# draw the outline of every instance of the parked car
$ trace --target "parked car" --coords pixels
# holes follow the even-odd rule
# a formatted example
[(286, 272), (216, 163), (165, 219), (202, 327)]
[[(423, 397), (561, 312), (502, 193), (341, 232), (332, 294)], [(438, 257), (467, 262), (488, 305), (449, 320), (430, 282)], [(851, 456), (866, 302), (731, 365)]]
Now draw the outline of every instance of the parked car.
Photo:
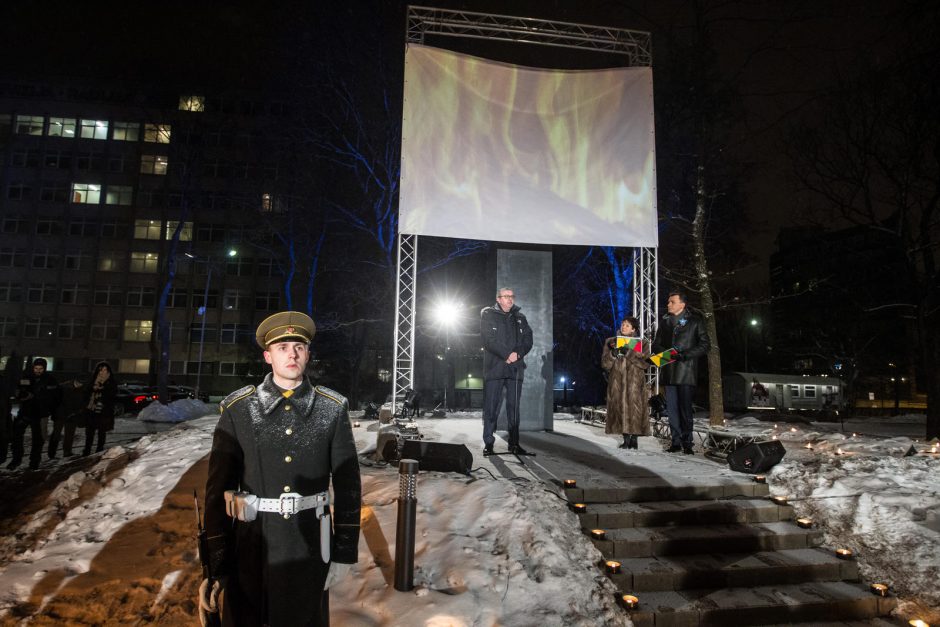
[[(168, 390), (171, 402), (172, 401), (188, 398), (193, 399), (197, 398), (195, 388), (187, 386), (177, 385), (169, 385)], [(208, 402), (209, 398), (208, 393), (201, 390), (199, 396), (203, 402)]]
[(126, 413), (136, 413), (151, 403), (158, 398), (156, 392), (151, 388), (138, 383), (122, 383), (117, 386), (114, 411), (116, 417)]

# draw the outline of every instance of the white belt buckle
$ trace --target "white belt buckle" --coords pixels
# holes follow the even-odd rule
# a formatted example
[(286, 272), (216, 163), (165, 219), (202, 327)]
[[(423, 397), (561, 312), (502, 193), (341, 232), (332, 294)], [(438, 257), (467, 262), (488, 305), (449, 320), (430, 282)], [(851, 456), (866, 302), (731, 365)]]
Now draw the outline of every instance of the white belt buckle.
[(279, 497), (279, 512), (286, 520), (298, 512), (297, 505), (302, 496), (301, 494), (292, 492), (288, 493), (282, 493)]

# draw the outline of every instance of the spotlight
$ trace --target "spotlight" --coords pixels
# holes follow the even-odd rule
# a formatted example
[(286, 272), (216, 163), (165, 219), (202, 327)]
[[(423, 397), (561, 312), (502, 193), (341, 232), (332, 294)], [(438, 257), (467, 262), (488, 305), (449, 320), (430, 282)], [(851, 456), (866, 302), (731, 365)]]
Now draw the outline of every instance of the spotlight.
[(442, 301), (434, 305), (432, 313), (436, 322), (440, 325), (449, 327), (455, 324), (460, 312), (460, 307), (456, 302), (450, 301)]

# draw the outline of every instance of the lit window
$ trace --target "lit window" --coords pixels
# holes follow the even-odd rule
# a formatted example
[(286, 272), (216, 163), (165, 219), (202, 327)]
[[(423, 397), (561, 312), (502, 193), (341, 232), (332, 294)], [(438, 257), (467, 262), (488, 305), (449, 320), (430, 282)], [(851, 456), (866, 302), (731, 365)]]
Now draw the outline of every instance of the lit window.
[(126, 374), (148, 374), (150, 366), (150, 359), (119, 359), (118, 366), (118, 372)]
[(152, 333), (153, 323), (151, 320), (125, 320), (123, 338), (126, 341), (149, 341)]
[(76, 119), (72, 118), (54, 117), (49, 117), (48, 135), (50, 136), (70, 138), (74, 138), (76, 131)]
[(100, 255), (98, 261), (98, 270), (103, 271), (122, 271), (123, 262), (123, 258), (121, 253), (110, 251), (112, 252), (105, 252)]
[(157, 124), (145, 123), (144, 142), (170, 144), (171, 132), (171, 125), (167, 124)]
[(88, 183), (72, 183), (72, 202), (84, 204), (100, 204), (101, 185)]
[(98, 120), (82, 119), (80, 133), (81, 138), (87, 139), (106, 140), (108, 137), (108, 120)]
[(159, 240), (161, 236), (161, 230), (162, 224), (160, 220), (144, 220), (135, 220), (134, 237), (136, 239), (140, 239)]
[[(179, 241), (192, 241), (193, 235), (193, 222), (184, 222), (180, 230), (179, 237)], [(166, 228), (166, 238), (168, 241), (173, 239), (174, 235), (179, 224), (179, 221), (168, 221)]]
[(140, 124), (139, 123), (121, 122), (114, 122), (112, 139), (119, 141), (138, 141)]
[(44, 116), (22, 115), (17, 115), (15, 122), (15, 134), (36, 135), (43, 135)]
[(131, 252), (130, 272), (142, 272), (153, 273), (158, 271), (158, 262), (159, 258), (157, 253), (143, 252)]
[(180, 96), (179, 103), (179, 110), (183, 111), (198, 112), (204, 112), (205, 108), (205, 99), (203, 96), (189, 95)]
[(141, 158), (140, 173), (145, 174), (164, 175), (167, 173), (168, 159), (165, 155), (142, 155)]
[(128, 205), (132, 204), (133, 192), (133, 187), (126, 186), (111, 185), (107, 187), (106, 198), (106, 204), (113, 205)]
[(261, 201), (261, 208), (262, 212), (271, 212), (273, 209), (272, 195), (268, 193), (263, 193)]

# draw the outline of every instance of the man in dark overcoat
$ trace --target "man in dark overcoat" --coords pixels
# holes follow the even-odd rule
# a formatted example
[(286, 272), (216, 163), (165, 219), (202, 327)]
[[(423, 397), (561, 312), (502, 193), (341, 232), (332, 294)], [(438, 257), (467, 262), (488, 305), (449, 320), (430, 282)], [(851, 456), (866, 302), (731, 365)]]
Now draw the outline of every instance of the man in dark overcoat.
[(497, 290), (495, 306), (487, 307), (481, 311), (481, 335), (484, 351), (484, 396), (483, 427), (484, 457), (494, 453), (495, 431), (505, 391), (509, 452), (519, 454), (527, 453), (519, 444), (519, 406), (525, 367), (524, 357), (533, 347), (533, 334), (525, 316), (514, 302), (514, 290), (504, 287)]
[(671, 445), (666, 451), (673, 453), (681, 451), (686, 454), (694, 454), (693, 441), (693, 399), (697, 378), (697, 360), (708, 352), (710, 345), (703, 318), (688, 308), (685, 293), (672, 291), (667, 298), (667, 314), (657, 329), (653, 344), (654, 354), (674, 347), (678, 352), (678, 359), (661, 367), (660, 374), (660, 384), (664, 386), (671, 436)]
[[(221, 404), (222, 414), (215, 431), (208, 469), (205, 522), (209, 546), (211, 578), (203, 582), (200, 595), (201, 613), (220, 609), (223, 625), (329, 626), (328, 588), (357, 562), (361, 496), (361, 488), (357, 453), (344, 397), (326, 388), (313, 385), (304, 373), (315, 328), (313, 321), (303, 313), (290, 311), (273, 315), (260, 324), (255, 336), (273, 370), (258, 387), (248, 386), (229, 395)], [(333, 503), (324, 505), (332, 480)]]
[(31, 444), (29, 469), (38, 469), (41, 459), (41, 455), (50, 416), (55, 412), (61, 397), (61, 392), (57, 381), (47, 370), (47, 360), (38, 356), (32, 363), (31, 370), (21, 382), (18, 397), (20, 405), (17, 417), (14, 421), (14, 428), (12, 452), (12, 459), (6, 468), (15, 470), (20, 464), (24, 455), (25, 430), (29, 429), (31, 433)]

